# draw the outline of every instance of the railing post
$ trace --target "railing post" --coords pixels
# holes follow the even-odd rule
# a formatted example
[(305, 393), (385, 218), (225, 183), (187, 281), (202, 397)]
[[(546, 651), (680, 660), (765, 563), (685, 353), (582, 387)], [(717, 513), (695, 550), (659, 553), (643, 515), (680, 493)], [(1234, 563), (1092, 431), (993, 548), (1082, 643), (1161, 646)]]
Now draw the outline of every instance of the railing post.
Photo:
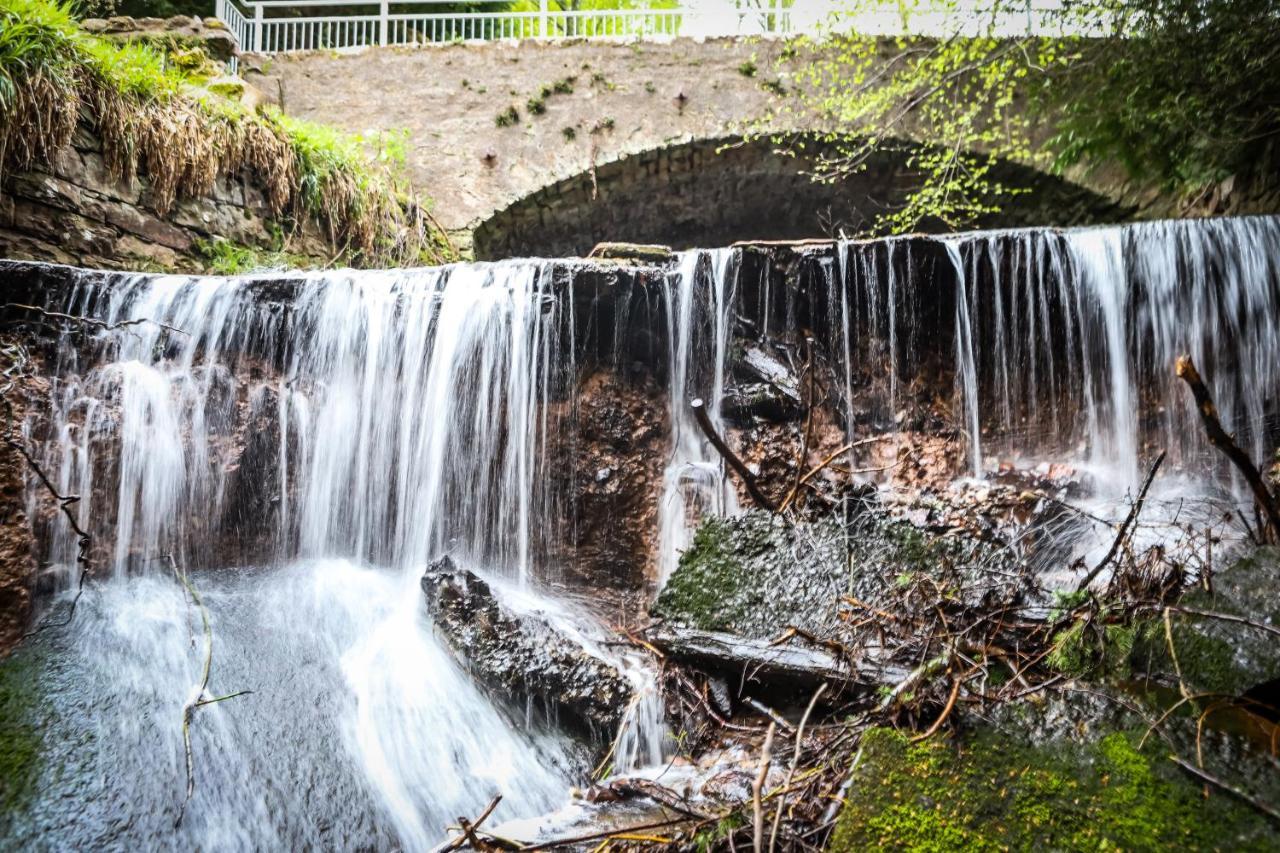
[(254, 4), (254, 26), (252, 42), (252, 48), (255, 53), (260, 53), (262, 48), (262, 36), (264, 17), (264, 7), (260, 4)]
[(379, 45), (384, 46), (388, 45), (389, 13), (389, 0), (381, 0), (380, 6), (379, 19)]
[(547, 38), (549, 35), (548, 26), (549, 28), (549, 20), (548, 16), (549, 10), (549, 0), (540, 0), (540, 20), (539, 33), (542, 38)]

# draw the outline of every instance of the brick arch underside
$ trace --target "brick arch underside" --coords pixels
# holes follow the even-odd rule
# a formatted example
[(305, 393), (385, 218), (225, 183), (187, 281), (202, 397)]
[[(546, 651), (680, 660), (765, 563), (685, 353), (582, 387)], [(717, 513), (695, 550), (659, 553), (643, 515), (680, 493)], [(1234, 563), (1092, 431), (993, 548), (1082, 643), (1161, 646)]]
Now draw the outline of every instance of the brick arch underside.
[[(790, 240), (831, 236), (841, 229), (850, 234), (859, 233), (883, 211), (901, 202), (904, 192), (915, 183), (901, 152), (880, 154), (859, 173), (839, 183), (816, 183), (805, 173), (812, 161), (779, 153), (770, 141), (725, 138), (687, 142), (620, 158), (538, 190), (514, 202), (479, 225), (473, 235), (477, 259), (535, 256), (557, 257), (583, 255), (599, 242), (614, 241), (663, 244), (678, 249), (721, 246), (744, 240)], [(997, 167), (1001, 181), (1030, 190), (980, 225), (991, 227), (1030, 225), (1062, 226), (1117, 221), (1132, 213), (1106, 198), (1064, 180), (1017, 164), (1003, 163)]]

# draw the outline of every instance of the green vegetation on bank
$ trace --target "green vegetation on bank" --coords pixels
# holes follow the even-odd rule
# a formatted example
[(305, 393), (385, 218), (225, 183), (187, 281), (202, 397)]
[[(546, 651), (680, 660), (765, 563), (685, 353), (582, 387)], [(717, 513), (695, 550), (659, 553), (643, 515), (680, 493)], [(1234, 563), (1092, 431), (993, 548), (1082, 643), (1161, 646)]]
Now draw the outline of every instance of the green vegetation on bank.
[(144, 173), (150, 182), (149, 204), (163, 216), (179, 198), (206, 196), (220, 178), (246, 173), (263, 190), (272, 215), (297, 227), (315, 221), (338, 256), (363, 265), (402, 264), (450, 260), (454, 251), (421, 200), (412, 197), (398, 176), (403, 160), (403, 144), (394, 138), (356, 138), (286, 116), (274, 108), (253, 109), (240, 101), (237, 88), (217, 78), (217, 68), (183, 54), (167, 55), (147, 45), (122, 45), (81, 32), (70, 5), (52, 0), (0, 0), (0, 173), (45, 167), (72, 139), (81, 121), (100, 137), (106, 166), (115, 178), (129, 182)]
[(1209, 850), (1268, 850), (1271, 830), (1265, 818), (1231, 796), (1216, 792), (1209, 797), (1165, 758), (1153, 737), (1139, 750), (1137, 735), (1118, 731), (1086, 745), (1055, 741), (1038, 747), (996, 732), (979, 732), (956, 744), (939, 738), (912, 744), (906, 736), (885, 728), (865, 732), (851, 787), (829, 847), (833, 852), (886, 848), (916, 851), (981, 850), (1141, 850), (1156, 849)]
[[(922, 226), (969, 227), (996, 211), (1020, 190), (1002, 183), (993, 167), (1001, 158), (1057, 171), (1118, 165), (1142, 183), (1193, 201), (1230, 176), (1275, 169), (1280, 120), (1280, 0), (1083, 0), (1037, 11), (1034, 33), (1018, 33), (1030, 13), (1024, 0), (995, 0), (988, 14), (966, 13), (966, 35), (887, 38), (842, 31), (825, 33), (821, 45), (801, 38), (784, 49), (779, 67), (800, 84), (759, 125), (764, 133), (784, 114), (818, 115), (827, 129), (811, 138), (824, 150), (815, 178), (834, 181), (865, 169), (878, 153), (897, 152), (913, 189), (904, 205), (883, 211), (872, 231), (906, 232)], [(910, 28), (912, 18), (952, 4), (935, 0), (854, 0), (853, 21), (900, 19)]]

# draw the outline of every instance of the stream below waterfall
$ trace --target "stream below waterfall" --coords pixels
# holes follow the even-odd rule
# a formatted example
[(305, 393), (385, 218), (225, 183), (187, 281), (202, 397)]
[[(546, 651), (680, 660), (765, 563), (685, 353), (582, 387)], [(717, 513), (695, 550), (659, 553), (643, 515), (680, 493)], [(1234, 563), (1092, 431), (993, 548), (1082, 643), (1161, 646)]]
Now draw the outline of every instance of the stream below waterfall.
[(204, 647), (199, 616), (172, 577), (147, 575), (110, 581), (84, 596), (68, 629), (45, 632), (22, 649), (6, 667), (30, 666), (40, 673), (35, 702), (43, 767), (30, 784), (39, 806), (8, 816), (5, 847), (73, 849), (425, 849), (443, 836), (443, 828), (502, 791), (505, 816), (535, 815), (561, 805), (586, 756), (563, 734), (500, 710), (481, 694), (433, 637), (413, 594), (397, 574), (331, 558), (269, 569), (221, 569), (199, 573), (200, 595), (209, 611), (214, 641), (210, 692), (216, 697), (248, 689), (252, 693), (201, 707), (191, 726), (196, 787), (179, 829), (174, 830), (187, 789), (181, 712), (200, 676)]
[[(543, 613), (590, 652), (623, 667), (645, 701), (632, 704), (613, 764), (619, 772), (662, 763), (665, 733), (650, 671), (611, 648), (601, 617), (558, 593), (565, 496), (554, 487), (575, 462), (567, 432), (585, 330), (599, 331), (556, 283), (556, 261), (517, 261), (420, 270), (233, 278), (90, 274), (48, 308), (101, 319), (109, 328), (90, 335), (64, 333), (49, 367), (51, 409), (24, 427), (59, 492), (82, 496), (73, 512), (91, 537), (96, 576), (77, 597), (75, 534), (63, 518), (46, 518), (42, 587), (48, 592), (42, 629), (0, 664), (0, 695), (26, 756), (0, 822), (2, 849), (431, 849), (459, 815), (474, 815), (501, 792), (497, 822), (547, 814), (566, 803), (616, 733), (598, 731), (591, 746), (565, 732), (549, 708), (493, 700), (467, 673), (429, 623), (419, 578), (442, 553), (491, 582), (515, 607)], [(1173, 476), (1158, 505), (1208, 493), (1228, 503), (1242, 488), (1214, 459), (1167, 364), (1185, 348), (1205, 367), (1226, 422), (1255, 453), (1275, 438), (1280, 357), (1280, 218), (1261, 218), (1069, 231), (1034, 230), (937, 238), (937, 261), (921, 266), (909, 242), (841, 243), (811, 261), (828, 288), (816, 306), (741, 279), (741, 250), (683, 252), (640, 297), (659, 315), (666, 446), (653, 520), (653, 582), (669, 576), (699, 517), (741, 509), (718, 455), (697, 429), (688, 403), (703, 396), (714, 428), (728, 429), (721, 402), (742, 342), (810, 324), (829, 356), (830, 386), (843, 437), (909, 431), (908, 395), (946, 402), (963, 463), (955, 480), (982, 483), (1011, 460), (1027, 471), (1063, 458), (1078, 470), (1090, 511), (1117, 518), (1156, 446), (1170, 450), (1171, 467), (1213, 469), (1214, 477)], [(189, 723), (194, 787), (188, 803), (183, 708), (201, 700)], [(175, 572), (188, 576), (210, 620), (206, 636), (201, 611)], [(620, 340), (631, 315), (619, 308), (607, 318)], [(742, 333), (747, 297), (765, 305)], [(200, 689), (208, 641), (213, 646), (207, 688)]]

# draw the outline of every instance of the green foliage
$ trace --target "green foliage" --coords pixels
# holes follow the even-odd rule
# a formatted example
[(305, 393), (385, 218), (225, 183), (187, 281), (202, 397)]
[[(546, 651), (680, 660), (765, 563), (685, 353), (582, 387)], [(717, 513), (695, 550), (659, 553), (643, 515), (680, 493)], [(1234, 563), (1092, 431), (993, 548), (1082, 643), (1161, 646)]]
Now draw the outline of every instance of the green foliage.
[(1280, 132), (1280, 3), (1275, 0), (1129, 0), (1125, 3), (1096, 0), (1077, 13), (1109, 25), (1126, 38), (1093, 41), (1081, 49), (1082, 60), (1046, 81), (1044, 99), (1062, 112), (1057, 124), (1060, 130), (1051, 143), (1060, 166), (1118, 161), (1135, 177), (1174, 190), (1194, 191), (1205, 184), (1249, 169), (1262, 160)]
[(196, 250), (205, 259), (207, 272), (220, 275), (239, 275), (267, 270), (317, 268), (324, 264), (325, 259), (319, 259), (280, 250), (268, 250), (242, 245), (223, 239), (197, 241)]
[(1053, 605), (1049, 615), (1050, 622), (1055, 622), (1090, 600), (1091, 594), (1088, 589), (1070, 591), (1064, 590), (1054, 590), (1053, 595)]
[[(943, 38), (866, 36), (853, 32), (827, 33), (825, 39), (789, 41), (779, 59), (795, 73), (798, 99), (761, 120), (762, 131), (798, 114), (815, 117), (828, 129), (809, 140), (823, 150), (815, 178), (833, 182), (866, 169), (875, 154), (890, 153), (899, 156), (915, 182), (902, 205), (882, 214), (871, 230), (898, 233), (923, 227), (962, 228), (998, 211), (1023, 190), (1002, 183), (993, 167), (1003, 159), (1046, 170), (1120, 162), (1134, 178), (1185, 194), (1273, 156), (1280, 123), (1280, 0), (1082, 0), (1040, 13), (1040, 32), (1113, 33), (1123, 37), (1008, 35), (995, 29), (996, 16), (969, 13), (965, 23), (980, 32)], [(900, 15), (906, 24), (920, 8), (951, 5), (937, 0), (860, 0), (849, 11)], [(1026, 15), (1026, 4), (1017, 0), (996, 0), (992, 10), (1006, 17)]]
[(905, 736), (888, 729), (874, 729), (863, 735), (862, 758), (828, 849), (835, 851), (882, 849), (921, 851), (980, 850), (1138, 850), (1178, 848), (1186, 850), (1265, 849), (1272, 832), (1265, 819), (1234, 799), (1219, 795), (1206, 800), (1198, 786), (1180, 774), (1152, 744), (1140, 752), (1135, 734), (1116, 732), (1090, 744), (1031, 746), (997, 732), (979, 732), (960, 745), (935, 739), (912, 745)]
[(500, 128), (513, 126), (519, 123), (520, 119), (520, 114), (517, 108), (513, 104), (505, 110), (497, 115), (495, 119), (495, 125)]
[(788, 90), (782, 82), (780, 78), (776, 78), (765, 81), (760, 84), (761, 88), (778, 97), (784, 97), (788, 94)]
[(753, 59), (747, 59), (740, 64), (737, 69), (739, 74), (745, 77), (756, 77), (758, 70), (756, 63)]

